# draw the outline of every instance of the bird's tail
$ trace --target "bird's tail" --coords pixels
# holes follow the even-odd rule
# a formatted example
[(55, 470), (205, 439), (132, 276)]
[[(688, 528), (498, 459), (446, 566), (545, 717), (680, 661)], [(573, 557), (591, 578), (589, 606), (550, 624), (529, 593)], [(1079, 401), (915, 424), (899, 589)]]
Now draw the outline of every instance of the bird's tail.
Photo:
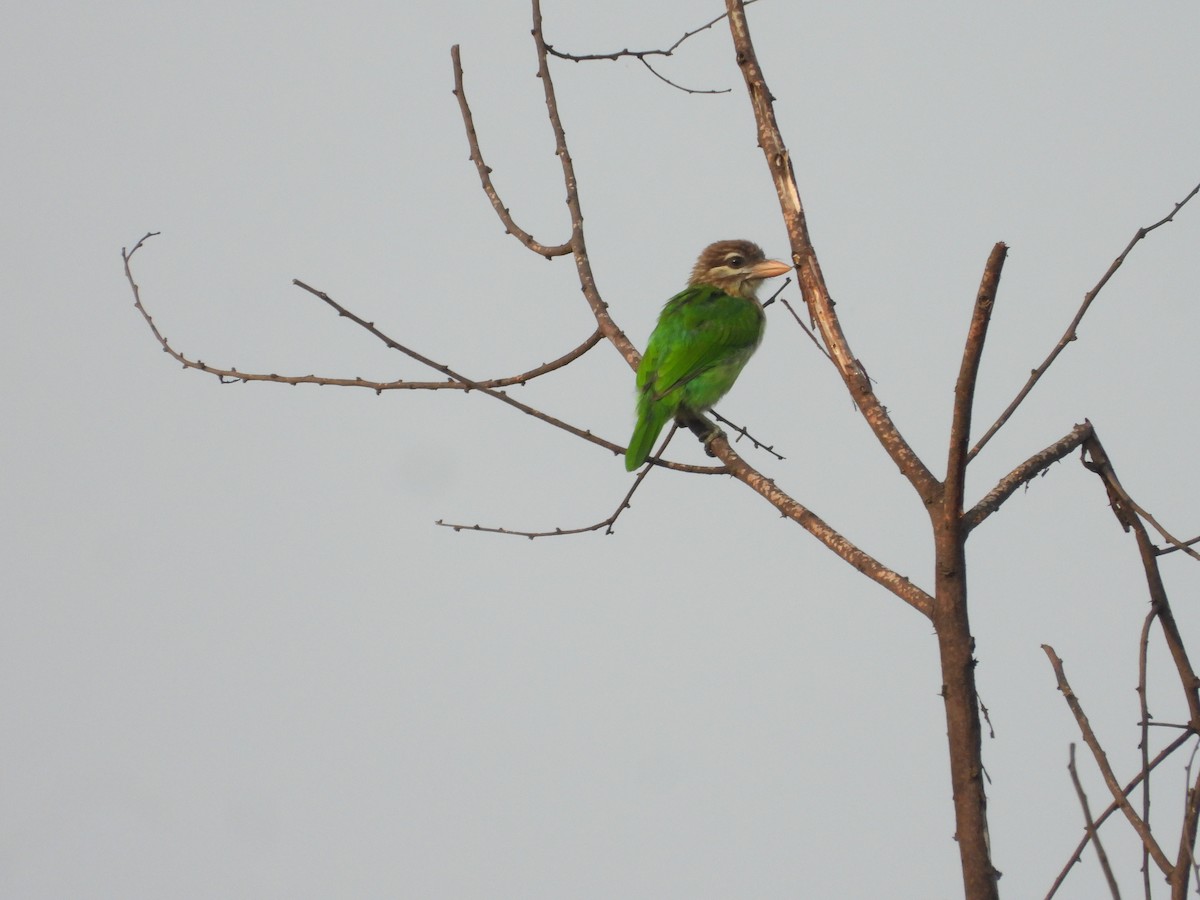
[(647, 402), (639, 404), (638, 420), (626, 451), (625, 462), (627, 471), (633, 471), (643, 464), (652, 452), (654, 444), (666, 422), (671, 418), (672, 412), (668, 405), (660, 400), (656, 402), (647, 397)]

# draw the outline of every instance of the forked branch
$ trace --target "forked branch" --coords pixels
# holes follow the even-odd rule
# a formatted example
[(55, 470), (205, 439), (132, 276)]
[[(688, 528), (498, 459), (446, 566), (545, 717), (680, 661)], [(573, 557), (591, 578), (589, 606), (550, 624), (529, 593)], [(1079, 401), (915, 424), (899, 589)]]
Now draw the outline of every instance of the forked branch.
[[(289, 376), (244, 372), (234, 368), (217, 368), (197, 359), (191, 359), (173, 347), (144, 306), (131, 266), (132, 256), (157, 232), (144, 235), (130, 250), (122, 250), (125, 274), (133, 294), (135, 306), (143, 317), (162, 349), (185, 367), (210, 374), (223, 381), (263, 381), (285, 384), (309, 384), (363, 387), (375, 389), (377, 393), (389, 389), (409, 388), (474, 390), (508, 405), (530, 416), (619, 455), (624, 453), (624, 447), (564, 421), (517, 400), (495, 386), (496, 382), (482, 382), (469, 379), (451, 368), (433, 360), (393, 339), (376, 326), (340, 304), (327, 294), (295, 279), (294, 284), (320, 299), (337, 312), (370, 333), (385, 345), (447, 376), (448, 382), (369, 382), (363, 379), (331, 379), (318, 376)], [(725, 471), (720, 467), (698, 466), (659, 460), (657, 465), (674, 470), (700, 474), (717, 474)], [(578, 357), (597, 342), (590, 339), (559, 360), (558, 368)], [(510, 379), (497, 379), (501, 385), (511, 383)], [(546, 365), (532, 371), (550, 370)]]
[(570, 254), (574, 250), (570, 241), (553, 245), (544, 244), (516, 224), (509, 208), (504, 203), (491, 179), (492, 168), (485, 163), (479, 144), (472, 113), (466, 98), (463, 82), (463, 72), (459, 45), (453, 45), (451, 51), (455, 87), (453, 93), (457, 99), (470, 147), (470, 160), (475, 164), (483, 190), (504, 226), (507, 233), (513, 235), (532, 251), (549, 259)]
[[(728, 13), (723, 13), (691, 31), (687, 31), (668, 48), (637, 51), (632, 51), (627, 48), (622, 50), (606, 53), (584, 54), (573, 54), (560, 51), (549, 44), (545, 44), (548, 53), (561, 59), (578, 62), (585, 61), (610, 60), (614, 61), (623, 57), (632, 57), (641, 59), (647, 56), (656, 56), (671, 57), (682, 44), (695, 35), (711, 28), (726, 17)], [(747, 7), (758, 0), (744, 0)]]
[[(928, 616), (932, 610), (932, 600), (928, 594), (857, 547), (813, 513), (788, 495), (734, 452), (724, 435), (709, 442), (709, 449), (724, 463), (728, 471), (768, 500), (784, 515), (801, 525), (840, 557)], [(571, 212), (572, 232), (571, 241), (582, 290), (602, 332), (617, 347), (631, 367), (636, 368), (640, 355), (608, 315), (607, 307), (596, 290), (586, 251), (579, 194), (573, 165), (559, 115), (552, 77), (548, 66), (549, 48), (544, 39), (540, 0), (532, 0), (533, 20), (532, 34), (538, 57), (538, 76), (542, 81), (550, 124), (555, 137), (557, 154), (562, 166), (568, 208)], [(456, 90), (476, 165), (480, 166), (481, 162), (462, 83), (459, 55), (454, 53)], [(932, 491), (937, 483), (909, 450), (906, 465), (924, 472), (923, 483)], [(886, 413), (876, 400), (872, 416), (886, 418)], [(499, 214), (504, 205), (492, 202)], [(489, 173), (481, 171), (481, 179)]]
[(1105, 752), (1093, 730), (1081, 704), (1066, 677), (1062, 661), (1051, 646), (1043, 644), (1042, 648), (1052, 665), (1059, 689), (1075, 717), (1082, 736), (1091, 751), (1102, 776), (1112, 795), (1114, 801), (1138, 834), (1151, 857), (1164, 875), (1169, 876), (1174, 867), (1157, 842), (1146, 823), (1133, 808), (1116, 778)]
[(1064, 333), (1045, 360), (1032, 371), (1026, 383), (1011, 402), (970, 451), (968, 461), (974, 458), (1009, 419), (1048, 369), (1067, 346), (1078, 337), (1077, 328), (1095, 299), (1111, 278), (1122, 265), (1136, 245), (1150, 233), (1173, 220), (1175, 216), (1200, 190), (1198, 183), (1182, 200), (1176, 203), (1170, 213), (1151, 225), (1139, 228), (1127, 245), (1092, 289), (1085, 294), (1083, 301)]
[(1171, 606), (1159, 568), (1157, 551), (1137, 511), (1137, 506), (1121, 484), (1102, 444), (1093, 431), (1084, 444), (1084, 465), (1100, 477), (1105, 487), (1114, 514), (1125, 529), (1134, 533), (1142, 562), (1152, 607), (1155, 611), (1177, 671), (1189, 710), (1189, 726), (1193, 731), (1200, 732), (1200, 683), (1193, 668)]
[[(665, 49), (634, 51), (627, 49), (607, 53), (575, 54), (559, 51), (549, 44), (545, 45), (548, 53), (561, 59), (576, 62), (607, 60), (613, 61), (623, 58), (635, 58), (657, 78), (670, 86), (687, 93), (700, 94), (718, 94), (729, 93), (731, 89), (712, 89), (708, 90), (687, 88), (669, 79), (656, 70), (646, 58), (652, 56), (671, 57), (678, 48), (691, 37), (710, 28), (725, 18), (726, 13), (712, 19), (705, 24), (691, 31), (686, 32), (673, 44)], [(757, 0), (746, 0), (747, 6)]]
[(582, 290), (601, 332), (613, 345), (631, 367), (636, 369), (641, 355), (611, 318), (607, 306), (597, 290), (588, 255), (583, 230), (583, 217), (574, 167), (559, 114), (555, 91), (548, 65), (549, 52), (543, 36), (540, 0), (532, 0), (533, 24), (532, 32), (538, 57), (538, 77), (542, 82), (548, 117), (555, 140), (555, 152), (560, 162), (571, 226), (570, 240), (558, 245), (543, 245), (516, 226), (511, 214), (491, 185), (491, 169), (484, 163), (464, 87), (460, 53), (456, 45), (451, 52), (455, 83), (455, 90), (471, 150), (471, 159), (475, 162), (484, 190), (507, 231), (532, 250), (548, 258), (569, 253), (573, 256)]
[[(1194, 736), (1188, 731), (1177, 737), (1157, 754), (1136, 776), (1123, 786), (1122, 795), (1127, 798), (1138, 786), (1143, 784), (1145, 777), (1190, 740)], [(1052, 900), (1074, 866), (1081, 861), (1082, 854), (1090, 840), (1090, 836), (1086, 833), (1078, 843), (1047, 893), (1044, 900)], [(1108, 806), (1102, 814), (1096, 818), (1094, 823), (1097, 829), (1121, 807), (1115, 799)]]
[[(1171, 752), (1200, 732), (1200, 687), (1183, 643), (1158, 567), (1156, 550), (1142, 521), (1140, 509), (1123, 488), (1104, 448), (1094, 430), (1090, 430), (1083, 442), (1083, 465), (1101, 478), (1114, 514), (1124, 529), (1134, 533), (1144, 570), (1151, 603), (1141, 631), (1138, 658), (1138, 693), (1140, 715), (1142, 770), (1135, 781), (1123, 789), (1119, 788), (1105, 753), (1065, 675), (1061, 661), (1051, 647), (1042, 645), (1054, 669), (1057, 682), (1114, 798), (1113, 807), (1122, 811), (1140, 837), (1146, 860), (1152, 860), (1170, 883), (1172, 898), (1184, 898), (1194, 863), (1194, 849), (1200, 812), (1200, 780), (1189, 786), (1176, 858), (1170, 861), (1150, 829), (1148, 787), (1150, 772)], [(1184, 732), (1151, 762), (1149, 758), (1149, 736), (1150, 716), (1147, 700), (1147, 661), (1150, 630), (1155, 620), (1160, 624), (1188, 705), (1190, 720), (1183, 728)], [(1142, 814), (1135, 812), (1127, 796), (1137, 782), (1143, 783)], [(1053, 896), (1088, 839), (1086, 835), (1072, 859), (1059, 875), (1047, 896)], [(1107, 812), (1093, 825), (1089, 823), (1089, 837), (1107, 816)], [(1151, 887), (1147, 877), (1144, 884), (1147, 894)]]

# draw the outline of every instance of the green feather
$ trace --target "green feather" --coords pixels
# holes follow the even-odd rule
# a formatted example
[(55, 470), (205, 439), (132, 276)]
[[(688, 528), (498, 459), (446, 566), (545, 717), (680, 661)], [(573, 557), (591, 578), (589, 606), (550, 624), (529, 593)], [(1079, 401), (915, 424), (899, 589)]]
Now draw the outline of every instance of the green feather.
[(729, 391), (761, 340), (766, 320), (757, 299), (731, 296), (713, 285), (697, 284), (674, 296), (664, 307), (637, 372), (637, 423), (626, 454), (626, 470), (633, 471), (648, 459), (654, 443), (667, 421), (673, 418), (680, 421), (701, 415)]

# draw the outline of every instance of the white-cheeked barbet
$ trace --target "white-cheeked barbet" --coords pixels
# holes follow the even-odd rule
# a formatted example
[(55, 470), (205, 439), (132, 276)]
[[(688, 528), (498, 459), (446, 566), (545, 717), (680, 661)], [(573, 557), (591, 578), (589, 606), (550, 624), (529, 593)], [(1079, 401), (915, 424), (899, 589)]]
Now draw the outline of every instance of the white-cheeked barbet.
[(785, 273), (792, 267), (783, 262), (767, 259), (757, 244), (742, 240), (725, 240), (710, 245), (700, 255), (692, 271), (687, 288), (666, 302), (637, 371), (637, 422), (626, 453), (626, 470), (634, 471), (650, 456), (654, 443), (666, 423), (671, 420), (695, 428), (703, 414), (728, 392), (762, 339), (766, 317), (755, 293), (763, 280)]

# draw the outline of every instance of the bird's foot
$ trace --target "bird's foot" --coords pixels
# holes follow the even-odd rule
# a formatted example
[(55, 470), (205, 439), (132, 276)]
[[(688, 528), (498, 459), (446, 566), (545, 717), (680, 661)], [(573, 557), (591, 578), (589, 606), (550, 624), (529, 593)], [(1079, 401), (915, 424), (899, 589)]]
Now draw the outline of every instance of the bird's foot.
[(702, 439), (702, 441), (706, 454), (710, 457), (716, 457), (716, 453), (712, 449), (711, 445), (713, 441), (719, 438), (725, 439), (726, 435), (722, 430), (714, 426)]
[(720, 437), (725, 437), (725, 433), (711, 421), (702, 415), (692, 413), (676, 417), (677, 425), (688, 428), (701, 442), (708, 456), (715, 458), (716, 454), (711, 450), (711, 442)]

